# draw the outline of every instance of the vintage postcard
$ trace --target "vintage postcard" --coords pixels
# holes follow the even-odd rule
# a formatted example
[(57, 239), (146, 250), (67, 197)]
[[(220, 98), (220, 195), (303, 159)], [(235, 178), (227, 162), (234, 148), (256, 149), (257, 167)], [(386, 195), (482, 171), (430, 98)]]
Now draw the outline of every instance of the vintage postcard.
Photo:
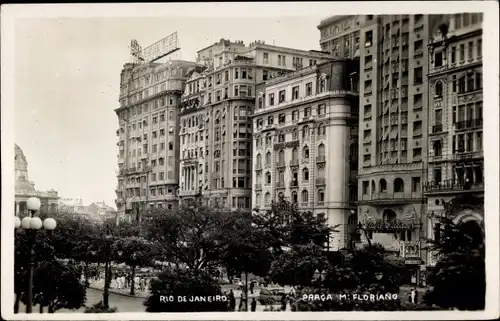
[(352, 2), (277, 2), (126, 4), (22, 4), (1, 6), (2, 204), (2, 318), (9, 320), (341, 320), (421, 320), (490, 319), (499, 317), (499, 109), (498, 1), (423, 2)]

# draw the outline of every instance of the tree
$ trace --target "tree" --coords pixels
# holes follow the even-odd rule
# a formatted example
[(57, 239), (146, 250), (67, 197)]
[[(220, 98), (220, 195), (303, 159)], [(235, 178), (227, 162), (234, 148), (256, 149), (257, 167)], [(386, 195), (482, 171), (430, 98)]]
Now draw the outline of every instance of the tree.
[(297, 286), (311, 286), (313, 277), (315, 270), (323, 270), (327, 268), (328, 262), (323, 248), (313, 243), (305, 245), (295, 245), (288, 251), (283, 252), (273, 261), (269, 272), (269, 276), (272, 281), (281, 284)]
[(429, 241), (429, 249), (435, 252), (440, 259), (428, 277), (428, 283), (432, 288), (424, 295), (424, 301), (429, 305), (436, 305), (442, 308), (456, 308), (460, 310), (480, 310), (485, 308), (486, 283), (485, 266), (485, 247), (481, 225), (474, 222), (463, 224), (456, 224), (452, 219), (457, 212), (463, 207), (470, 208), (478, 203), (473, 199), (466, 199), (462, 197), (454, 200), (445, 206), (445, 215), (438, 218), (441, 226), (439, 239)]
[[(209, 274), (199, 269), (193, 270), (170, 269), (161, 273), (158, 278), (152, 280), (150, 295), (144, 303), (147, 312), (192, 312), (215, 311), (228, 311), (228, 303), (223, 296), (220, 286)], [(210, 301), (194, 301), (195, 297), (206, 299), (210, 297)], [(165, 302), (159, 297), (165, 297), (170, 298)]]
[(62, 263), (54, 259), (55, 260), (45, 261), (40, 263), (34, 274), (34, 298), (33, 302), (42, 306), (48, 306), (48, 312), (53, 313), (58, 310), (63, 308), (68, 309), (78, 309), (84, 305), (86, 298), (86, 292), (85, 287), (80, 281), (80, 274), (76, 266), (72, 264)]
[(183, 205), (174, 210), (159, 209), (150, 213), (143, 221), (145, 237), (161, 249), (164, 261), (169, 261), (192, 270), (207, 270), (222, 265), (223, 259), (226, 255), (230, 241), (225, 235), (227, 231), (224, 227), (232, 226), (236, 219), (232, 212), (217, 208), (212, 208), (197, 204), (192, 205)]
[(130, 294), (135, 295), (135, 277), (136, 267), (141, 266), (152, 265), (153, 254), (150, 242), (143, 238), (135, 236), (118, 238), (113, 245), (113, 252), (117, 254), (116, 259), (118, 262), (122, 262), (128, 265), (131, 269), (131, 283)]

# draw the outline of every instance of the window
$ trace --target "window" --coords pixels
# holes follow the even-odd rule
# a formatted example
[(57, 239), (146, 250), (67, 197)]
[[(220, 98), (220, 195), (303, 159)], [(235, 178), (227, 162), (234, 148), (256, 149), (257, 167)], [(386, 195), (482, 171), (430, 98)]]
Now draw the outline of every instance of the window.
[(326, 134), (326, 126), (324, 124), (320, 124), (319, 126), (318, 124), (318, 136), (325, 136)]
[(309, 179), (309, 170), (306, 168), (304, 168), (303, 171), (303, 181), (308, 181)]
[(293, 191), (292, 194), (292, 203), (296, 204), (298, 201), (298, 196), (297, 192)]
[(270, 165), (271, 163), (271, 153), (269, 152), (267, 152), (265, 157), (266, 165)]
[(295, 110), (293, 111), (292, 112), (292, 121), (297, 121), (299, 118), (299, 111)]
[(268, 72), (267, 70), (263, 70), (263, 81), (267, 81), (268, 79)]
[(369, 182), (367, 181), (363, 181), (362, 186), (362, 194), (364, 195), (368, 195), (369, 186)]
[(322, 104), (318, 106), (318, 116), (322, 116), (326, 114), (326, 105), (324, 104)]
[(443, 57), (442, 52), (437, 52), (435, 53), (434, 62), (434, 66), (437, 67), (441, 67), (443, 64)]
[(468, 59), (473, 59), (473, 42), (469, 42), (468, 45)]
[(318, 189), (318, 202), (324, 202), (325, 198), (324, 192), (321, 188), (319, 191)]
[(303, 149), (303, 157), (306, 159), (310, 158), (309, 157), (309, 149), (306, 145)]
[(420, 177), (412, 177), (412, 192), (417, 193), (421, 192), (420, 191), (420, 185), (421, 187), (420, 181)]
[(292, 139), (294, 140), (298, 140), (299, 138), (298, 131), (295, 127), (292, 131)]
[(309, 130), (308, 126), (304, 126), (302, 130), (302, 138), (305, 139), (309, 137)]
[(365, 47), (369, 47), (372, 46), (373, 36), (373, 31), (368, 31), (366, 32), (365, 33)]
[(264, 64), (269, 64), (269, 53), (263, 53), (263, 58)]
[(423, 81), (423, 67), (418, 67), (414, 69), (414, 84), (421, 84)]
[(302, 202), (306, 202), (304, 203), (308, 202), (308, 192), (307, 190), (303, 190), (302, 193)]
[(387, 191), (387, 183), (385, 179), (381, 179), (379, 183), (379, 187), (380, 193), (386, 193)]
[(452, 47), (451, 50), (451, 63), (455, 63), (456, 61), (456, 47)]
[(325, 146), (324, 144), (320, 144), (318, 147), (318, 157), (324, 157), (325, 155)]
[(466, 45), (462, 44), (460, 46), (460, 54), (459, 52), (460, 57), (459, 58), (461, 62), (465, 60), (465, 46)]
[(442, 97), (443, 86), (441, 82), (437, 82), (436, 84), (435, 91), (435, 96), (440, 97)]
[(169, 143), (169, 150), (173, 150), (173, 144), (171, 143)]
[(434, 157), (437, 157), (442, 156), (442, 150), (441, 141), (439, 140), (435, 141), (434, 141), (433, 145)]
[(272, 106), (274, 105), (274, 93), (270, 93), (272, 94), (269, 94), (269, 105)]
[(285, 102), (285, 90), (281, 90), (280, 92), (279, 90), (279, 103), (281, 103)]
[(292, 100), (295, 100), (299, 98), (299, 86), (294, 86), (292, 89)]
[(477, 42), (477, 57), (481, 57), (482, 55), (482, 39), (478, 39)]
[(271, 174), (272, 173), (268, 172), (266, 174), (266, 183), (267, 185), (271, 184), (272, 176), (271, 178)]
[(396, 178), (394, 181), (394, 191), (395, 193), (399, 193), (404, 192), (404, 181), (400, 178)]
[(312, 94), (312, 82), (310, 82), (306, 84), (306, 96), (311, 96)]

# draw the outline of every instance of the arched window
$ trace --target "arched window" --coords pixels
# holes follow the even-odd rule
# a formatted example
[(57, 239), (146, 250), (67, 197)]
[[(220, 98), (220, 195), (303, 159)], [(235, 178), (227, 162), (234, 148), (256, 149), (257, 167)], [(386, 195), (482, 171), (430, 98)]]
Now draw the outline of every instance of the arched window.
[(304, 168), (303, 171), (303, 181), (308, 181), (309, 179), (309, 170), (306, 168)]
[(261, 168), (262, 164), (261, 162), (262, 162), (261, 158), (261, 154), (259, 154), (261, 153), (257, 154), (256, 161), (256, 166), (257, 168)]
[(261, 204), (261, 197), (260, 193), (257, 193), (256, 195), (255, 202), (257, 206), (260, 206)]
[(279, 164), (284, 164), (285, 162), (285, 154), (284, 150), (280, 150), (278, 154), (278, 160)]
[(325, 155), (325, 146), (322, 142), (318, 147), (318, 156), (320, 157), (324, 157)]
[(321, 190), (318, 190), (318, 202), (324, 202), (324, 199), (325, 197), (323, 189), (319, 189)]
[(381, 193), (383, 193), (387, 192), (387, 183), (385, 179), (381, 179), (379, 183), (379, 189)]
[(394, 181), (394, 192), (398, 193), (403, 192), (404, 192), (404, 181), (400, 178), (396, 178)]
[(308, 146), (304, 146), (303, 151), (303, 158), (308, 159), (309, 157), (309, 150)]
[(173, 150), (173, 144), (171, 143), (169, 143), (169, 150)]
[(278, 200), (280, 201), (284, 199), (284, 193), (282, 192), (281, 191), (278, 195)]
[(435, 140), (433, 144), (434, 156), (441, 156), (442, 154), (442, 150), (441, 141), (439, 140)]
[(292, 203), (297, 203), (298, 201), (298, 195), (296, 191), (293, 191), (292, 194)]
[(269, 192), (268, 191), (265, 195), (265, 205), (270, 205), (271, 201), (271, 196)]
[(303, 190), (302, 193), (302, 202), (308, 202), (308, 192), (307, 190)]
[(267, 151), (265, 159), (266, 165), (270, 165), (271, 163), (271, 154), (272, 153), (268, 152)]
[(302, 138), (305, 139), (309, 137), (309, 128), (308, 126), (304, 126), (302, 130)]
[(298, 152), (297, 148), (294, 148), (292, 151), (292, 160), (296, 161), (297, 159), (298, 161)]
[(294, 140), (298, 140), (299, 138), (298, 131), (295, 127), (295, 129), (293, 129), (292, 134), (292, 139)]
[(438, 81), (435, 86), (435, 96), (440, 97), (442, 97), (443, 91), (443, 86), (441, 82), (439, 81)]
[(371, 184), (371, 193), (375, 193), (376, 189), (376, 186), (374, 181), (372, 179)]
[(324, 124), (320, 124), (318, 127), (318, 135), (321, 136), (327, 135), (326, 134), (326, 126)]
[(387, 209), (383, 211), (383, 220), (386, 222), (394, 221), (397, 217), (396, 213), (393, 210)]
[(271, 174), (270, 172), (266, 172), (266, 184), (271, 184)]
[(272, 137), (270, 133), (269, 133), (267, 134), (266, 135), (266, 145), (271, 145), (272, 143)]

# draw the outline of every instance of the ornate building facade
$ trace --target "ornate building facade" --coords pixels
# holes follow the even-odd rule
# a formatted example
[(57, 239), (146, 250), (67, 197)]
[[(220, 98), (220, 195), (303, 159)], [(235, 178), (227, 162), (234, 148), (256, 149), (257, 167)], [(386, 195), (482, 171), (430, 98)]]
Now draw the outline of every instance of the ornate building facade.
[(176, 191), (178, 184), (179, 162), (179, 140), (178, 129), (180, 97), (183, 91), (189, 69), (196, 65), (192, 62), (173, 60), (166, 63), (126, 64), (121, 72), (120, 99), (120, 107), (115, 110), (119, 120), (119, 128), (116, 132), (119, 139), (118, 146), (118, 180), (116, 204), (122, 220), (125, 213), (130, 214), (125, 217), (130, 221), (141, 209), (158, 207), (171, 208), (177, 205)]
[[(429, 45), (429, 53), (431, 60), (429, 67), (429, 96), (428, 125), (429, 138), (427, 182), (424, 189), (427, 199), (428, 214), (427, 219), (427, 236), (434, 238), (438, 223), (436, 217), (443, 214), (445, 208), (459, 201), (464, 201), (466, 196), (468, 204), (462, 204), (461, 209), (455, 213), (453, 218), (456, 223), (475, 223), (484, 231), (484, 175), (483, 134), (482, 33), (482, 14), (472, 13), (463, 13), (443, 16), (440, 23), (433, 31), (433, 38)], [(427, 254), (426, 262), (428, 267), (433, 267), (437, 261), (432, 252)]]
[(253, 120), (253, 186), (252, 195), (254, 208), (266, 208), (280, 199), (287, 199), (301, 210), (311, 210), (314, 214), (326, 217), (328, 224), (332, 226), (340, 225), (340, 233), (334, 233), (329, 241), (328, 247), (335, 250), (348, 245), (357, 222), (354, 214), (357, 189), (356, 179), (357, 171), (358, 103), (357, 80), (359, 63), (340, 59), (336, 59), (296, 71), (267, 81), (257, 89), (256, 107)]
[(28, 169), (28, 162), (21, 148), (16, 143), (15, 148), (15, 160), (14, 158), (15, 166), (15, 215), (27, 215), (28, 211), (26, 205), (26, 201), (31, 197), (38, 197), (41, 202), (40, 212), (55, 213), (58, 209), (58, 192), (54, 190), (44, 191), (37, 191), (35, 188), (35, 183), (29, 180)]
[(198, 51), (198, 62), (200, 66), (191, 74), (186, 86), (182, 100), (180, 127), (180, 178), (179, 195), (184, 199), (191, 199), (197, 195), (202, 196), (205, 202), (215, 205), (249, 209), (251, 205), (252, 189), (252, 116), (255, 104), (255, 88), (257, 84), (277, 76), (282, 72), (295, 70), (325, 61), (330, 55), (316, 51), (307, 51), (268, 45), (259, 41), (254, 42), (247, 46), (241, 41), (232, 42), (223, 38), (217, 43)]

